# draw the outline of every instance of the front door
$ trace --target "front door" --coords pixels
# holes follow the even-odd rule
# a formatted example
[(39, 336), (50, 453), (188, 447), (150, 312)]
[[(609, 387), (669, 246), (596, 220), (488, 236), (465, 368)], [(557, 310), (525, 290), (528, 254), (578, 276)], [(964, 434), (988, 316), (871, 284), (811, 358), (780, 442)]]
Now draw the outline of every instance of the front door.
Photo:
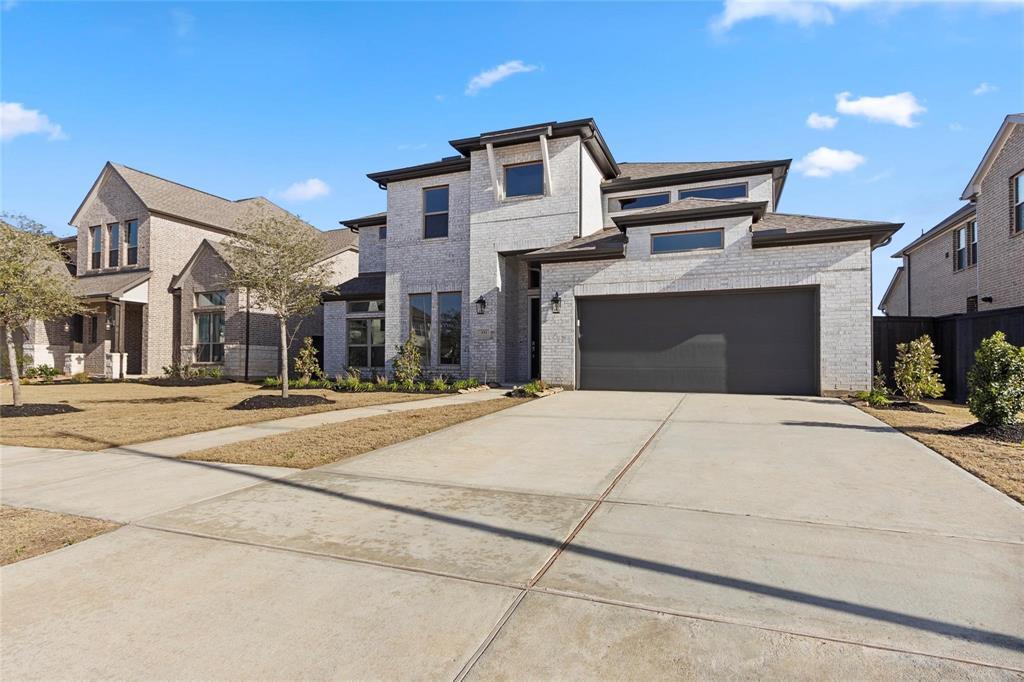
[(539, 297), (530, 297), (530, 304), (530, 379), (539, 379), (541, 375), (541, 330), (540, 325), (541, 317), (540, 312), (541, 310)]

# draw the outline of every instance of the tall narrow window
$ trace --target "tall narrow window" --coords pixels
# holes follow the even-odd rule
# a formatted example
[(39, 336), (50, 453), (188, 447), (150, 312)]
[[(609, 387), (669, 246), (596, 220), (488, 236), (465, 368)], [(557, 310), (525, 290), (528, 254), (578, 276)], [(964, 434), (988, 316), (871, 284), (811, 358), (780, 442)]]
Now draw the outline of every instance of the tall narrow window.
[(973, 265), (977, 263), (979, 254), (978, 251), (978, 233), (976, 221), (971, 221), (968, 226), (969, 230), (970, 245), (969, 254), (969, 262)]
[(978, 246), (976, 225), (976, 221), (972, 221), (954, 231), (954, 270), (961, 270), (973, 265), (977, 262), (978, 256)]
[(1014, 233), (1019, 233), (1024, 232), (1024, 172), (1012, 179), (1012, 185), (1013, 217), (1012, 228)]
[(386, 240), (387, 236), (387, 226), (386, 225), (378, 227), (378, 240)]
[(461, 365), (461, 346), (462, 296), (460, 292), (439, 293), (438, 301), (439, 329), (439, 363), (443, 365)]
[(385, 328), (385, 318), (372, 318), (370, 319), (352, 319), (348, 321), (348, 365), (357, 368), (384, 368)]
[(431, 364), (431, 347), (430, 343), (431, 329), (431, 294), (412, 294), (410, 298), (410, 321), (409, 325), (410, 337), (419, 348), (421, 352), (423, 364)]
[(98, 336), (99, 318), (95, 315), (90, 316), (89, 329), (89, 342), (94, 344), (98, 342)]
[(117, 267), (119, 264), (120, 242), (120, 227), (118, 223), (112, 223), (107, 226), (108, 232), (107, 237), (108, 261), (108, 267)]
[(102, 253), (103, 249), (101, 227), (99, 226), (94, 226), (89, 228), (91, 244), (91, 269), (100, 269), (102, 266)]
[(224, 311), (200, 312), (196, 313), (197, 342), (196, 349), (196, 361), (201, 363), (222, 362), (224, 347)]
[(130, 220), (125, 223), (126, 255), (126, 265), (135, 265), (138, 261), (138, 220)]
[(425, 189), (423, 195), (424, 217), (424, 238), (440, 238), (448, 236), (449, 222), (449, 188), (445, 186), (434, 188)]

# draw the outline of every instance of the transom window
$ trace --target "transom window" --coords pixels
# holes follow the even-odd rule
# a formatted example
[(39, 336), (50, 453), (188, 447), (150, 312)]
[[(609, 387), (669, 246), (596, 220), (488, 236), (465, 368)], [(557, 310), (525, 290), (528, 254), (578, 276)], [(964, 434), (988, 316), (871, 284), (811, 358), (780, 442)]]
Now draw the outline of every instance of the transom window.
[(443, 238), (448, 236), (449, 220), (449, 187), (428, 188), (423, 191), (424, 221), (424, 238)]
[(348, 341), (348, 365), (357, 368), (383, 368), (385, 364), (385, 318), (371, 318), (369, 319), (353, 319), (347, 321)]
[(348, 313), (372, 313), (385, 311), (385, 304), (384, 299), (371, 299), (373, 300), (348, 301), (347, 308)]
[(724, 200), (742, 198), (748, 197), (748, 188), (746, 183), (739, 184), (722, 185), (680, 190), (678, 193), (678, 199), (693, 198), (704, 198)]
[(224, 306), (226, 302), (227, 291), (214, 291), (212, 292), (204, 292), (196, 294), (196, 306), (199, 307)]
[(505, 166), (505, 197), (535, 196), (544, 194), (544, 175), (543, 162), (539, 161), (513, 165)]
[(91, 250), (91, 269), (100, 269), (102, 266), (102, 253), (103, 249), (101, 227), (99, 226), (94, 226), (89, 228), (92, 249)]
[(430, 342), (432, 317), (431, 309), (432, 301), (431, 294), (411, 294), (409, 299), (410, 311), (409, 334), (414, 343), (420, 350), (423, 364), (431, 364), (431, 346)]
[(126, 265), (135, 265), (138, 261), (138, 220), (130, 220), (125, 223), (126, 255)]
[(1024, 232), (1024, 173), (1018, 175), (1012, 180), (1013, 184), (1012, 200), (1013, 202), (1013, 220), (1012, 227), (1014, 233)]
[(118, 223), (112, 223), (108, 225), (107, 245), (108, 253), (108, 267), (117, 267), (119, 264), (120, 240), (120, 227)]
[(462, 296), (460, 292), (447, 292), (438, 294), (439, 336), (439, 364), (444, 365), (461, 365), (462, 301)]
[(665, 193), (653, 194), (638, 196), (614, 198), (609, 201), (609, 211), (613, 212), (627, 210), (632, 210), (657, 206), (669, 203), (670, 199), (670, 193), (666, 192)]
[(976, 225), (975, 221), (971, 221), (954, 231), (954, 270), (961, 270), (973, 265), (978, 261), (978, 246)]
[(211, 311), (196, 313), (196, 361), (202, 363), (215, 363), (223, 361), (224, 347), (224, 311)]
[(651, 254), (687, 252), (691, 251), (723, 249), (724, 233), (723, 228), (651, 234)]

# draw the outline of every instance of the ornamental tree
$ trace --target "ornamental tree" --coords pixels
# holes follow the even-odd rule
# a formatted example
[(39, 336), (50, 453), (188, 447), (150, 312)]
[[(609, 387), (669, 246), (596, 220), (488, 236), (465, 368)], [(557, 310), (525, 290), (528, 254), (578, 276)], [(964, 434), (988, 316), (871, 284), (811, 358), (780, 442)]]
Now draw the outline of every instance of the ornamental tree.
[(927, 335), (922, 336), (910, 342), (897, 344), (897, 356), (894, 366), (894, 380), (900, 392), (910, 401), (916, 401), (925, 396), (936, 398), (943, 396), (945, 388), (936, 370), (939, 357), (935, 352), (931, 338)]

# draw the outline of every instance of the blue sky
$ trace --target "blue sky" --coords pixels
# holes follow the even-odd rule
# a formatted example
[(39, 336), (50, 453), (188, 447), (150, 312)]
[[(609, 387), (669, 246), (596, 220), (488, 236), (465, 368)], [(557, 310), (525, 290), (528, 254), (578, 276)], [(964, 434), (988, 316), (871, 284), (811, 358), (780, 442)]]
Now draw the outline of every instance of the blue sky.
[(364, 173), (433, 160), (454, 153), (445, 141), (487, 130), (548, 120), (595, 117), (618, 161), (794, 159), (780, 211), (906, 222), (892, 244), (875, 252), (875, 303), (897, 264), (889, 255), (959, 206), (960, 193), (1006, 113), (1024, 111), (1024, 3), (1012, 3), (736, 2), (559, 4), (129, 3), (47, 3), (5, 0), (0, 14), (3, 118), (1, 209), (28, 214), (60, 234), (105, 161), (113, 160), (230, 198), (266, 195), (323, 229), (336, 228), (338, 220), (384, 209), (385, 196)]

